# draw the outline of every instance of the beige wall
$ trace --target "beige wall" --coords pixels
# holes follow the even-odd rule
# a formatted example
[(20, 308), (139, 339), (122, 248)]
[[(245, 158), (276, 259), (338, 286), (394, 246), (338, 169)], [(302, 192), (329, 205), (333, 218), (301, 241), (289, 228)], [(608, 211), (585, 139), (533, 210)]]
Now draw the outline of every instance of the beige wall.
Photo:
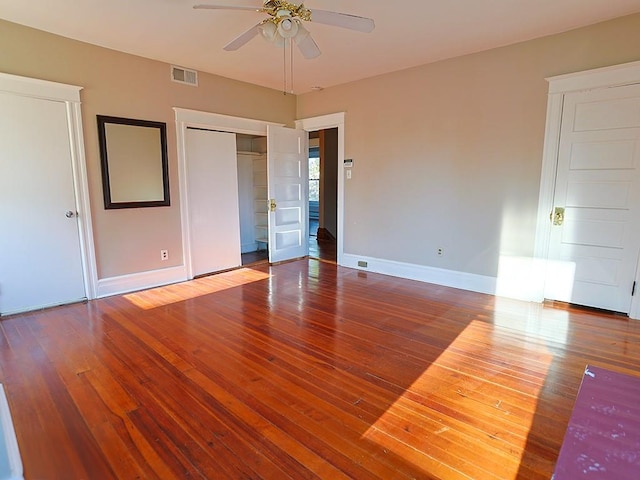
[[(4, 72), (83, 86), (81, 97), (97, 259), (100, 279), (181, 264), (182, 252), (173, 106), (290, 124), (293, 120), (346, 110), (346, 158), (354, 158), (353, 178), (345, 182), (345, 252), (496, 277), (500, 255), (532, 256), (545, 122), (547, 84), (544, 77), (640, 59), (640, 14), (561, 34), (377, 77), (300, 96), (296, 98), (277, 91), (200, 73), (198, 89), (169, 82), (169, 65), (77, 42), (0, 20), (0, 70)], [(105, 211), (103, 205), (95, 114), (160, 121), (167, 122), (172, 207)], [(161, 248), (171, 251), (168, 263), (158, 260)], [(436, 248), (444, 247), (445, 255), (438, 258)]]
[[(297, 117), (304, 118), (341, 111), (346, 111), (345, 158), (354, 158), (353, 179), (345, 181), (345, 252), (360, 255), (495, 277), (501, 255), (531, 257), (533, 250), (545, 123), (547, 83), (545, 77), (604, 66), (640, 60), (640, 15), (634, 15), (557, 35), (381, 76), (304, 95), (298, 98)], [(437, 247), (444, 247), (444, 257), (436, 256)]]
[[(222, 77), (200, 73), (198, 88), (170, 82), (170, 65), (86, 44), (0, 20), (0, 72), (83, 86), (81, 94), (85, 145), (90, 187), (90, 193), (99, 279), (178, 265), (182, 263), (182, 254), (175, 123), (172, 106), (291, 124), (295, 113), (295, 96), (283, 96), (281, 92), (231, 80)], [(96, 120), (97, 114), (167, 122), (171, 200), (171, 207), (113, 210), (105, 211), (103, 203)], [(169, 249), (170, 261), (160, 262), (160, 249)]]

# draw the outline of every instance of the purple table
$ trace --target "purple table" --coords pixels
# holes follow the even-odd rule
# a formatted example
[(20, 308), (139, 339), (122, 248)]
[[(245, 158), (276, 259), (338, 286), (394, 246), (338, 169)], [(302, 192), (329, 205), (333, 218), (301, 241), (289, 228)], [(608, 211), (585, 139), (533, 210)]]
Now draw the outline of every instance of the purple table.
[(552, 480), (599, 479), (618, 479), (631, 480), (640, 479), (640, 377), (621, 374), (597, 367), (587, 366), (575, 403)]

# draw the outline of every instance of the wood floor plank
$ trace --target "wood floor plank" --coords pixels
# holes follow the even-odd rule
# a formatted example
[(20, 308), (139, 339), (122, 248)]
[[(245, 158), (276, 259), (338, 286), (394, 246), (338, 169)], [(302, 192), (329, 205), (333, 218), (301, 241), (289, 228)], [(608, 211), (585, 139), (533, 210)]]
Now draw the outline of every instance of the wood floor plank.
[[(122, 347), (130, 340), (124, 332), (113, 329), (110, 335), (113, 340), (113, 351), (117, 350), (132, 365), (133, 373), (138, 374), (144, 388), (136, 394), (144, 399), (148, 395), (152, 395), (146, 402), (157, 403), (163, 414), (169, 413), (173, 421), (179, 422), (184, 431), (185, 425), (202, 448), (206, 448), (221, 444), (225, 445), (233, 451), (240, 449), (240, 455), (222, 455), (223, 464), (217, 467), (224, 468), (224, 462), (243, 466), (252, 463), (246, 460), (247, 455), (263, 455), (255, 449), (255, 439), (260, 441), (261, 450), (269, 448), (263, 433), (254, 429), (264, 421), (254, 415), (250, 419), (254, 428), (247, 427), (248, 420), (242, 415), (251, 415), (240, 407), (240, 418), (229, 418), (227, 408), (230, 404), (222, 404), (220, 398), (211, 398), (211, 391), (202, 388), (208, 384), (203, 380), (196, 386), (190, 383), (188, 376), (176, 371), (173, 366), (160, 355), (153, 358), (153, 348), (143, 342), (128, 349)], [(285, 472), (299, 465), (286, 460), (285, 456), (272, 456), (285, 466)], [(265, 471), (269, 468), (263, 465), (269, 464), (269, 455), (257, 459)], [(219, 394), (221, 391), (225, 400), (228, 396), (221, 387), (216, 386)], [(243, 435), (249, 436), (254, 443), (241, 440)], [(219, 416), (225, 416), (226, 423), (218, 422)], [(150, 370), (155, 372), (153, 378), (145, 375)], [(283, 478), (288, 474), (280, 473), (276, 478)], [(141, 332), (141, 339), (150, 338)], [(157, 347), (157, 342), (150, 342)], [(141, 388), (135, 385), (131, 388)], [(157, 367), (164, 364), (163, 368)]]
[(220, 274), (166, 287), (5, 318), (0, 320), (0, 380), (5, 386), (28, 479), (70, 478), (373, 479), (540, 479), (551, 476), (586, 363), (637, 375), (640, 359), (640, 323), (618, 316), (565, 306), (537, 305), (337, 267), (327, 262), (304, 260), (271, 267), (267, 265)]

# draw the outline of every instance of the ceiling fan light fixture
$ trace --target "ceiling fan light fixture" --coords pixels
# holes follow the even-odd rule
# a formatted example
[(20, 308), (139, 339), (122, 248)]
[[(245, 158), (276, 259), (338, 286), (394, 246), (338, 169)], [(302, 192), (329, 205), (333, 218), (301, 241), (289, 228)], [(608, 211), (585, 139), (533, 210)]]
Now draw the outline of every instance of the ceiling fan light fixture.
[(299, 28), (298, 22), (290, 16), (286, 16), (279, 19), (277, 30), (281, 37), (286, 38), (294, 38), (298, 32)]
[(266, 21), (261, 24), (258, 27), (263, 38), (271, 42), (275, 41), (277, 34), (277, 27), (272, 21)]

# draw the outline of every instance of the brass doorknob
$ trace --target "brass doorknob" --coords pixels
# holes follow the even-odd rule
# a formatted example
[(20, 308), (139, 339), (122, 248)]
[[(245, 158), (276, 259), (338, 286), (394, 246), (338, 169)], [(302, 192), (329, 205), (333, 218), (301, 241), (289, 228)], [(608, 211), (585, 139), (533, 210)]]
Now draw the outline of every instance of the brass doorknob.
[(555, 207), (553, 212), (552, 213), (552, 221), (554, 226), (559, 226), (563, 225), (564, 220), (565, 208), (561, 207)]

